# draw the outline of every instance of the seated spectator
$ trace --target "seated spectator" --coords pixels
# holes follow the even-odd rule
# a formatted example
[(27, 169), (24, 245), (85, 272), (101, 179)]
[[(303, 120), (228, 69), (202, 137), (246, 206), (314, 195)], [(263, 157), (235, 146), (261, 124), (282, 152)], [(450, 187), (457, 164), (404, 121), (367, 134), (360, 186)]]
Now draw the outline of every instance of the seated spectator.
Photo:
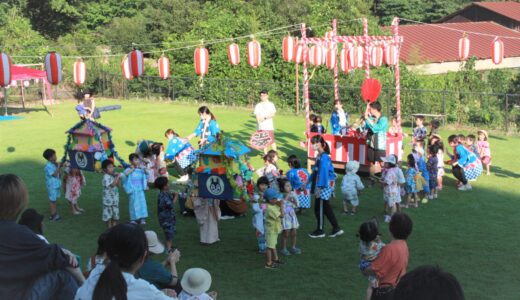
[(14, 174), (0, 175), (0, 295), (0, 299), (72, 299), (78, 287), (82, 280), (82, 276), (79, 270), (77, 261), (74, 255), (55, 244), (49, 244), (41, 239), (27, 227), (16, 223), (16, 219), (25, 208), (28, 202), (28, 191), (22, 180)]
[(182, 291), (179, 296), (179, 300), (211, 300), (217, 298), (217, 293), (214, 291), (206, 293), (210, 288), (212, 279), (210, 274), (207, 270), (200, 268), (191, 268), (184, 273), (181, 281)]
[(148, 245), (148, 251), (144, 263), (138, 271), (136, 277), (141, 278), (149, 282), (159, 289), (168, 288), (176, 289), (174, 290), (179, 293), (181, 289), (177, 272), (176, 265), (180, 258), (180, 251), (176, 249), (169, 250), (167, 259), (161, 263), (158, 262), (153, 259), (153, 255), (164, 253), (165, 249), (164, 245), (158, 240), (157, 234), (153, 231), (145, 231)]
[(362, 272), (366, 275), (375, 275), (379, 283), (379, 287), (373, 288), (372, 295), (372, 299), (392, 299), (393, 292), (399, 281), (406, 273), (409, 255), (408, 248), (406, 241), (412, 231), (413, 223), (410, 217), (406, 214), (397, 212), (393, 214), (389, 223), (389, 229), (393, 238), (391, 242), (384, 247), (373, 261), (370, 267), (367, 268)]
[(147, 251), (147, 242), (145, 234), (143, 230), (140, 226), (131, 224), (119, 224), (108, 230), (106, 241), (106, 252), (109, 262), (106, 266), (100, 265), (96, 266), (92, 271), (89, 277), (85, 282), (78, 290), (75, 296), (75, 300), (87, 300), (94, 299), (98, 300), (125, 299), (152, 299), (156, 300), (167, 299), (171, 299), (176, 296), (175, 291), (166, 289), (161, 291), (148, 282), (142, 279), (136, 279), (134, 275), (142, 265)]
[(20, 225), (24, 225), (26, 226), (32, 231), (42, 240), (46, 243), (49, 244), (48, 240), (44, 237), (43, 232), (43, 226), (44, 228), (43, 222), (44, 216), (38, 213), (35, 209), (31, 208), (27, 208), (22, 214), (20, 218), (19, 223)]
[(96, 266), (100, 265), (105, 266), (106, 264), (106, 240), (108, 232), (109, 231), (105, 231), (98, 237), (97, 244), (97, 250), (95, 255), (91, 257), (87, 263), (86, 273), (89, 274)]
[(405, 300), (412, 300), (416, 299), (427, 300), (435, 300), (439, 299), (448, 300), (463, 300), (465, 299), (463, 290), (455, 276), (436, 267), (432, 266), (420, 266), (402, 277), (394, 292), (394, 299)]

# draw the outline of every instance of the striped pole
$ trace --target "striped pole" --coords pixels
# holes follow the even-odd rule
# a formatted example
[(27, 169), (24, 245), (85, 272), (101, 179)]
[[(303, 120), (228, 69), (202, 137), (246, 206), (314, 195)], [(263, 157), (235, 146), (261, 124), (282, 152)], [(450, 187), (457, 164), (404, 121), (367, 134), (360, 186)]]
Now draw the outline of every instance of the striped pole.
[(306, 28), (305, 23), (302, 23), (301, 28), (301, 33), (302, 37), (300, 42), (303, 46), (302, 56), (303, 64), (304, 89), (304, 93), (303, 94), (305, 106), (306, 116), (306, 132), (310, 132), (310, 119), (309, 121), (310, 115), (309, 90), (309, 82), (307, 66), (307, 60), (308, 53), (306, 45), (307, 42), (306, 37)]
[(396, 95), (396, 115), (398, 127), (398, 132), (400, 133), (402, 132), (401, 123), (401, 114), (400, 91), (400, 66), (399, 68), (400, 49), (401, 45), (398, 30), (399, 18), (395, 17), (392, 23), (392, 32), (394, 36), (394, 41), (396, 48), (396, 53), (397, 61), (394, 67)]
[(370, 55), (368, 50), (369, 46), (369, 41), (370, 39), (368, 33), (368, 23), (367, 18), (363, 18), (364, 39), (364, 53), (363, 51), (364, 56), (365, 74), (365, 78), (370, 78), (370, 63), (369, 61)]
[[(335, 104), (337, 104), (340, 102), (339, 93), (339, 83), (338, 72), (338, 68), (337, 57), (335, 60), (333, 72), (334, 76), (334, 94)], [(337, 56), (337, 52), (338, 46), (337, 48), (337, 43), (335, 40), (337, 33), (337, 25), (336, 19), (333, 19), (332, 26), (332, 30), (333, 34), (332, 39), (332, 47), (334, 55)]]

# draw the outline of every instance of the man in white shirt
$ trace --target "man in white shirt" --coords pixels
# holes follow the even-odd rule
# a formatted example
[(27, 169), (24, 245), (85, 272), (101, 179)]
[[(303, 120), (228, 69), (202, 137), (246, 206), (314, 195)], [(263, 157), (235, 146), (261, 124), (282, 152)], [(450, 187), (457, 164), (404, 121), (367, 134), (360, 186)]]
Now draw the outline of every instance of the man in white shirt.
[[(259, 130), (268, 131), (273, 140), (271, 146), (273, 150), (277, 150), (276, 144), (274, 141), (274, 130), (273, 119), (276, 113), (276, 109), (273, 103), (269, 101), (268, 94), (267, 90), (260, 91), (260, 96), (261, 102), (255, 105), (254, 114), (257, 120), (257, 129)], [(264, 152), (266, 155), (268, 151), (268, 147), (264, 148)]]

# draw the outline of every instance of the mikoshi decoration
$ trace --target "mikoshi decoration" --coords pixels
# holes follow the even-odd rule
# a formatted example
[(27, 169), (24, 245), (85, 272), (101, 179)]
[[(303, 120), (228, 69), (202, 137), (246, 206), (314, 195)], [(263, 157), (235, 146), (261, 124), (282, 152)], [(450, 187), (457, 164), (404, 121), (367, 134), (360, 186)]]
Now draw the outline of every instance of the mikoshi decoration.
[(101, 171), (101, 162), (107, 159), (114, 161), (115, 158), (125, 168), (130, 166), (124, 160), (120, 158), (112, 141), (111, 129), (89, 119), (84, 119), (65, 132), (68, 135), (67, 142), (64, 147), (65, 149), (64, 155), (60, 162), (64, 163), (69, 157), (71, 167), (87, 171)]
[(128, 59), (129, 67), (131, 74), (133, 78), (136, 78), (142, 75), (144, 71), (144, 60), (143, 53), (138, 50), (134, 50), (129, 53), (128, 54)]
[(504, 55), (504, 43), (497, 37), (493, 40), (492, 45), (492, 60), (494, 64), (499, 64), (502, 62)]
[(73, 75), (74, 81), (77, 86), (80, 86), (85, 82), (86, 78), (86, 67), (84, 62), (83, 62), (81, 58), (79, 58), (74, 62), (73, 69)]
[(11, 83), (11, 62), (10, 57), (6, 54), (2, 52), (0, 52), (0, 88), (1, 86), (3, 90), (4, 100), (4, 114), (7, 115), (7, 94), (6, 87), (8, 87)]
[(261, 64), (261, 46), (259, 42), (257, 40), (253, 39), (253, 40), (248, 42), (247, 45), (247, 55), (248, 63), (251, 67), (256, 68)]
[(464, 33), (462, 38), (459, 39), (458, 57), (459, 57), (460, 60), (464, 60), (468, 59), (469, 55), (470, 45), (470, 41), (466, 34), (467, 33)]
[(382, 65), (383, 59), (383, 49), (380, 45), (376, 45), (376, 46), (371, 47), (370, 52), (370, 65), (374, 66), (375, 67), (379, 67)]
[(398, 59), (397, 52), (398, 54), (398, 49), (395, 45), (389, 44), (391, 45), (385, 45), (384, 49), (384, 53), (383, 58), (386, 65), (393, 66), (397, 64), (398, 63)]
[(372, 78), (368, 78), (363, 81), (361, 88), (361, 92), (362, 98), (366, 103), (372, 103), (376, 101), (380, 94), (381, 90), (381, 83), (376, 79)]
[(294, 60), (295, 52), (296, 51), (295, 47), (296, 43), (295, 38), (288, 35), (283, 39), (282, 46), (282, 52), (283, 60), (286, 62), (290, 62)]
[(323, 47), (322, 47), (319, 45), (315, 45), (309, 48), (309, 55), (308, 60), (311, 65), (315, 66), (319, 66), (323, 65), (324, 61), (323, 52)]
[(131, 73), (129, 62), (128, 55), (125, 55), (121, 63), (121, 66), (123, 77), (128, 80), (134, 79)]
[(206, 75), (208, 73), (209, 61), (209, 54), (207, 49), (202, 46), (199, 47), (194, 50), (194, 64), (195, 70), (197, 75), (202, 76)]
[(170, 62), (168, 57), (163, 54), (159, 59), (158, 62), (158, 66), (159, 76), (164, 80), (168, 79), (170, 76)]
[(354, 69), (362, 68), (363, 66), (363, 58), (364, 50), (362, 46), (358, 46), (354, 45), (354, 46), (350, 48), (348, 54), (350, 67)]
[(47, 76), (48, 82), (52, 84), (52, 85), (56, 85), (60, 83), (62, 79), (62, 64), (61, 55), (53, 51), (54, 52), (49, 52), (45, 57), (45, 69), (47, 73)]
[(238, 65), (240, 62), (240, 51), (239, 46), (235, 43), (233, 43), (229, 45), (227, 49), (228, 58), (231, 65)]

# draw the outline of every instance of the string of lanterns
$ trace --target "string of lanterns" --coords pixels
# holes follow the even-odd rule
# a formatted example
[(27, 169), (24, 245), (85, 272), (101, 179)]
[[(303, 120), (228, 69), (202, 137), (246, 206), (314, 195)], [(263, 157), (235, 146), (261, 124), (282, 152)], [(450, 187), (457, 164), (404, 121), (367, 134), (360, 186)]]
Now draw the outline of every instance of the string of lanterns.
[[(498, 37), (494, 37), (496, 38), (492, 41), (491, 48), (491, 59), (494, 64), (498, 64), (502, 63), (504, 56), (504, 42)], [(467, 60), (470, 53), (470, 49), (471, 43), (465, 32), (459, 40), (458, 56), (460, 60)]]

